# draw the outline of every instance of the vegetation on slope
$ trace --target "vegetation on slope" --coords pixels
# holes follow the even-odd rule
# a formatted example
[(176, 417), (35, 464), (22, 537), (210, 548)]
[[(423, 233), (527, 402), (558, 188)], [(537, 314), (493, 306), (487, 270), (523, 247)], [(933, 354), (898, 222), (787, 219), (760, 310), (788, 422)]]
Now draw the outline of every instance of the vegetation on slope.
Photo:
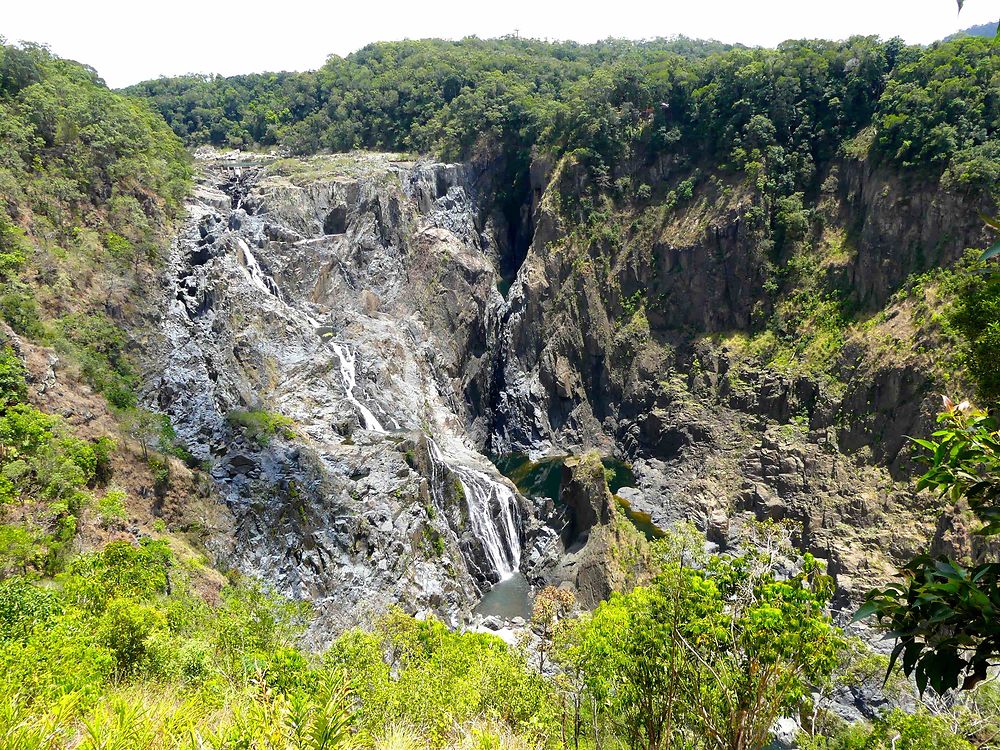
[(925, 165), (940, 172), (952, 158), (996, 163), (988, 143), (997, 126), (996, 59), (988, 40), (971, 38), (921, 49), (870, 38), (854, 38), (846, 42), (791, 41), (774, 50), (734, 48), (683, 39), (635, 43), (623, 41), (584, 45), (507, 38), (453, 42), (429, 40), (373, 44), (345, 58), (333, 57), (319, 71), (224, 78), (166, 78), (135, 85), (127, 91), (150, 99), (178, 134), (189, 142), (238, 147), (284, 145), (299, 153), (360, 148), (438, 153), (451, 158), (468, 158), (481, 149), (501, 147), (508, 156), (538, 147), (562, 152), (585, 148), (611, 181), (628, 174), (630, 156), (641, 143), (645, 157), (680, 153), (696, 164), (705, 155), (715, 164), (764, 169), (786, 192), (809, 185), (817, 167), (865, 127), (876, 126), (878, 147), (885, 158), (901, 166)]
[[(113, 458), (130, 454), (124, 444), (129, 437), (140, 442), (158, 499), (168, 479), (166, 459), (147, 453), (147, 444), (157, 442), (172, 449), (170, 427), (159, 417), (137, 408), (138, 377), (131, 356), (126, 323), (142, 314), (145, 290), (165, 244), (166, 230), (190, 185), (190, 170), (183, 146), (156, 113), (143, 103), (108, 90), (90, 68), (55, 57), (39, 46), (0, 46), (0, 382), (0, 575), (58, 572), (67, 559), (86, 511), (109, 533), (125, 522), (125, 490), (114, 483)], [(99, 392), (119, 417), (121, 428), (109, 424), (104, 435), (90, 396)], [(46, 382), (39, 381), (39, 361), (48, 363)], [(34, 357), (34, 374), (25, 364)]]
[(159, 117), (142, 103), (108, 90), (90, 69), (52, 56), (40, 46), (1, 46), (0, 55), (0, 311), (4, 319), (19, 335), (48, 344), (75, 361), (86, 379), (119, 407), (134, 406), (135, 376), (129, 363), (121, 322), (136, 306), (132, 292), (163, 247), (166, 223), (178, 211), (191, 179), (184, 148)]
[[(306, 651), (296, 642), (310, 614), (304, 605), (283, 601), (251, 581), (233, 577), (217, 596), (198, 590), (198, 560), (180, 561), (165, 540), (114, 543), (74, 559), (54, 581), (10, 575), (0, 584), (0, 745), (21, 750), (68, 748), (222, 748), (324, 750), (335, 748), (588, 748), (760, 750), (769, 739), (772, 722), (781, 715), (800, 716), (807, 748), (971, 748), (999, 729), (996, 690), (984, 688), (947, 711), (890, 712), (872, 725), (848, 726), (833, 713), (830, 698), (840, 686), (876, 685), (887, 661), (843, 636), (825, 613), (831, 583), (810, 559), (799, 561), (797, 575), (778, 572), (788, 563), (784, 546), (740, 556), (703, 556), (701, 540), (685, 531), (654, 544), (660, 560), (652, 583), (614, 596), (591, 614), (570, 615), (572, 600), (554, 590), (541, 595), (532, 621), (557, 667), (542, 675), (528, 665), (528, 653), (489, 634), (457, 633), (432, 617), (421, 621), (397, 611), (388, 612), (369, 630), (348, 630), (321, 653)], [(908, 685), (894, 676), (890, 691), (908, 694)]]
[[(0, 359), (0, 490), (5, 522), (0, 533), (0, 741), (16, 748), (163, 748), (506, 747), (760, 748), (781, 713), (800, 717), (809, 748), (985, 747), (998, 730), (995, 691), (981, 685), (975, 702), (941, 714), (891, 712), (870, 726), (844, 727), (825, 701), (836, 684), (856, 684), (864, 670), (826, 614), (831, 589), (815, 562), (761, 553), (704, 558), (695, 545), (659, 542), (662, 561), (651, 584), (615, 596), (589, 616), (551, 615), (543, 631), (558, 670), (545, 677), (528, 668), (526, 654), (489, 635), (451, 633), (442, 623), (390, 612), (373, 630), (347, 632), (320, 656), (297, 644), (307, 611), (235, 576), (218, 595), (199, 589), (202, 561), (182, 559), (169, 539), (114, 543), (75, 558), (68, 552), (80, 511), (93, 503), (109, 525), (121, 518), (124, 500), (106, 471), (113, 441), (80, 439), (59, 419), (33, 406), (17, 339), (6, 332)], [(995, 56), (977, 39), (921, 50), (858, 38), (845, 43), (791, 43), (778, 50), (727, 50), (688, 41), (577, 46), (520, 41), (412, 42), (373, 46), (312, 74), (153, 82), (145, 88), (182, 136), (232, 145), (284, 143), (299, 151), (369, 147), (436, 151), (455, 158), (498, 153), (520, 174), (537, 148), (571, 155), (585, 170), (587, 188), (566, 208), (621, 243), (601, 212), (655, 201), (669, 210), (691, 199), (706, 170), (735, 174), (769, 200), (760, 220), (780, 247), (798, 242), (821, 166), (845, 149), (865, 147), (876, 157), (953, 190), (992, 188), (997, 170)], [(180, 143), (146, 107), (106, 90), (90, 71), (34, 48), (3, 47), (0, 63), (0, 266), (3, 318), (20, 337), (55, 347), (114, 405), (145, 448), (161, 431), (156, 419), (137, 411), (124, 322), (134, 312), (135, 290), (158, 257), (160, 230), (177, 208), (189, 176)], [(838, 334), (819, 325), (840, 315), (840, 301), (822, 298), (807, 257), (790, 274), (807, 296), (779, 311), (776, 334), (814, 324), (817, 356), (825, 359)], [(991, 286), (965, 294), (953, 324), (975, 341), (990, 334)], [(263, 440), (287, 426), (259, 413), (232, 417)], [(662, 184), (633, 179), (660, 160), (668, 177)], [(628, 318), (638, 320), (643, 304), (635, 300)]]

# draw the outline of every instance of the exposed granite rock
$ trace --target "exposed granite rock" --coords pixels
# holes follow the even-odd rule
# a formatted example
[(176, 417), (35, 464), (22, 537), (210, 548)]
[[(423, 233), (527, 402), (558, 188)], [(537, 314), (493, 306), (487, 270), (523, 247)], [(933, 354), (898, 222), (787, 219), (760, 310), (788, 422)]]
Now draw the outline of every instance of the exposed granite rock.
[[(890, 357), (860, 336), (847, 341), (828, 377), (785, 374), (749, 363), (725, 343), (724, 332), (753, 332), (773, 310), (768, 285), (778, 251), (746, 185), (712, 182), (677, 210), (660, 211), (652, 224), (642, 214), (621, 237), (585, 236), (560, 197), (585, 190), (586, 172), (570, 159), (532, 164), (520, 219), (510, 219), (493, 201), (507, 166), (489, 159), (464, 165), (401, 161), (387, 155), (356, 154), (243, 168), (207, 161), (164, 286), (160, 346), (147, 356), (148, 398), (173, 418), (178, 434), (198, 459), (212, 464), (212, 476), (237, 521), (231, 563), (263, 576), (288, 593), (318, 602), (320, 638), (393, 602), (460, 622), (498, 574), (455, 481), (479, 471), (498, 489), (485, 501), (497, 516), (510, 491), (483, 453), (581, 454), (591, 450), (630, 461), (637, 479), (627, 501), (660, 526), (691, 519), (723, 550), (741, 544), (749, 520), (778, 519), (792, 526), (796, 543), (827, 560), (844, 604), (930, 540), (935, 532), (927, 499), (913, 494), (905, 435), (927, 432), (936, 408), (936, 379), (923, 354), (922, 328)], [(908, 274), (955, 258), (982, 233), (975, 211), (944, 192), (924, 190), (862, 160), (845, 159), (825, 175), (813, 210), (825, 223), (850, 237), (850, 247), (828, 272), (848, 284), (859, 309), (880, 310)], [(639, 577), (636, 565), (622, 563), (615, 550), (643, 551), (606, 489), (599, 461), (567, 462), (560, 503), (515, 497), (516, 530), (503, 532), (503, 545), (518, 545), (520, 570), (531, 580), (571, 583), (589, 605)], [(263, 443), (235, 427), (232, 412), (263, 408), (293, 419), (292, 432)], [(967, 527), (957, 518), (938, 527), (935, 545), (970, 552)], [(891, 335), (908, 319), (905, 307), (893, 301)], [(653, 183), (669, 170), (659, 163), (641, 166)], [(432, 443), (447, 457), (445, 470), (432, 459)]]
[[(235, 539), (225, 563), (263, 577), (288, 595), (311, 600), (318, 610), (313, 636), (320, 640), (397, 602), (413, 611), (432, 611), (457, 625), (496, 576), (469, 521), (469, 504), (458, 478), (498, 488), (485, 502), (496, 504), (515, 493), (476, 450), (468, 435), (485, 434), (479, 395), (489, 393), (491, 371), (485, 359), (503, 302), (460, 165), (398, 162), (384, 156), (360, 155), (346, 161), (313, 159), (306, 177), (261, 167), (234, 167), (205, 162), (203, 180), (190, 205), (190, 217), (174, 246), (164, 287), (159, 349), (147, 353), (148, 397), (173, 420), (178, 436), (197, 459), (211, 464), (211, 476), (235, 519)], [(262, 409), (291, 419), (291, 429), (263, 438), (244, 432), (232, 414)], [(521, 546), (519, 537), (532, 525), (531, 506), (517, 498), (513, 521), (524, 528), (502, 531), (501, 544)], [(413, 457), (425, 454), (432, 433), (444, 470)]]

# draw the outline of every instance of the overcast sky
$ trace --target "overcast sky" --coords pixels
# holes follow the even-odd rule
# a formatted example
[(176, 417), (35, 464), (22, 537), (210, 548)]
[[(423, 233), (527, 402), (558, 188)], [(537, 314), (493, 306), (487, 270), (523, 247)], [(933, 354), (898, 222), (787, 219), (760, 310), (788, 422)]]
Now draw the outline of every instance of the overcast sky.
[(308, 70), (321, 66), (328, 54), (344, 55), (373, 41), (431, 37), (458, 38), (468, 35), (492, 37), (518, 32), (521, 36), (589, 42), (611, 36), (637, 39), (679, 34), (769, 47), (789, 38), (844, 38), (853, 34), (900, 36), (911, 43), (928, 43), (963, 28), (1000, 17), (1000, 0), (968, 0), (960, 17), (954, 0), (661, 0), (652, 3), (635, 0), (361, 0), (282, 0), (227, 2), (216, 0), (95, 0), (38, 0), (34, 2), (0, 0), (0, 34), (10, 41), (26, 40), (47, 44), (56, 54), (92, 65), (113, 88), (164, 75), (203, 72), (230, 74), (271, 70)]

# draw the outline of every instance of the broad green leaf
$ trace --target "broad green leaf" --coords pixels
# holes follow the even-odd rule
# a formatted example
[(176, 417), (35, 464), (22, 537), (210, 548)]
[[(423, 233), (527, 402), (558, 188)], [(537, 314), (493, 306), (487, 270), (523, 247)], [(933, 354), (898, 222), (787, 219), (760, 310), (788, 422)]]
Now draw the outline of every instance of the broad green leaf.
[(1000, 255), (1000, 242), (997, 242), (984, 251), (980, 259), (981, 260), (987, 260)]

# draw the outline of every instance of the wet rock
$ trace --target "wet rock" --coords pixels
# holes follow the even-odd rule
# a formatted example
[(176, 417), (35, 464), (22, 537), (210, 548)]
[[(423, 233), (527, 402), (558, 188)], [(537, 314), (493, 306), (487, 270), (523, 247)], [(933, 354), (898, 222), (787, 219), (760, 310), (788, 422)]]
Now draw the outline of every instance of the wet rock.
[[(497, 577), (495, 550), (474, 522), (473, 501), (480, 501), (492, 527), (506, 502), (515, 520), (498, 531), (502, 548), (521, 547), (523, 528), (536, 528), (531, 509), (469, 442), (465, 426), (483, 436), (482, 401), (491, 391), (492, 368), (486, 364), (503, 300), (496, 290), (496, 273), (484, 252), (478, 213), (464, 169), (455, 165), (392, 163), (375, 156), (359, 158), (357, 170), (297, 184), (260, 169), (202, 160), (204, 181), (192, 196), (188, 220), (173, 247), (163, 286), (159, 343), (147, 356), (148, 399), (170, 415), (179, 438), (198, 461), (212, 461), (215, 486), (235, 518), (235, 536), (222, 563), (264, 578), (288, 596), (312, 599), (318, 614), (310, 637), (321, 643), (343, 627), (366, 622), (392, 603), (435, 613), (455, 625), (466, 618), (484, 586)], [(259, 414), (277, 413), (290, 420), (288, 428), (239, 427), (229, 416), (236, 411)], [(412, 461), (405, 445), (427, 444), (423, 432), (431, 432), (448, 469)], [(482, 489), (482, 496), (462, 497), (461, 484)]]

